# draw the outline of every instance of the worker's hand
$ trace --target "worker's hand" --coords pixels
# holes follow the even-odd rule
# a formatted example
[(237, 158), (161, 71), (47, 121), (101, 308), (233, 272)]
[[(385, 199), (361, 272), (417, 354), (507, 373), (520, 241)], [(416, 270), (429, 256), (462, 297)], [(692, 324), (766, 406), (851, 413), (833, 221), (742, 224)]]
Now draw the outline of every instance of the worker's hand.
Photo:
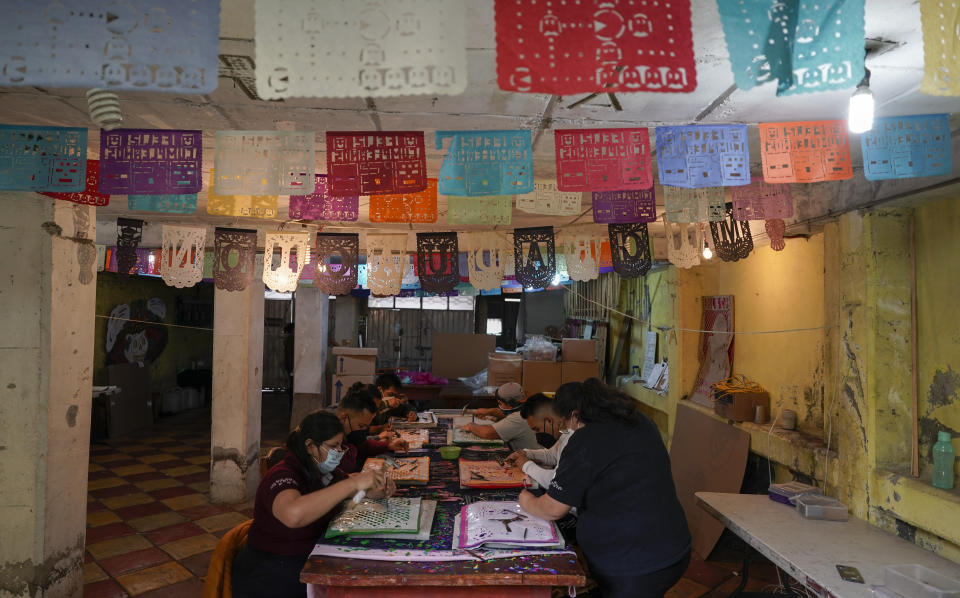
[(407, 415), (407, 421), (410, 422), (416, 422), (418, 419), (418, 414), (414, 411), (410, 411)]
[(372, 494), (379, 490), (381, 491), (385, 488), (386, 482), (386, 475), (381, 469), (371, 469), (358, 473), (351, 474), (350, 479), (355, 485), (357, 491), (363, 490), (370, 494)]
[(475, 424), (471, 423), (466, 423), (459, 429), (461, 429), (466, 432), (473, 433), (475, 433), (474, 428)]
[(524, 451), (516, 451), (509, 455), (505, 460), (507, 464), (518, 469), (522, 469), (523, 465), (530, 460), (527, 456)]
[(406, 441), (401, 438), (396, 438), (388, 442), (388, 450), (395, 452), (407, 452), (409, 448), (407, 441)]
[(518, 499), (518, 503), (521, 509), (529, 513), (530, 513), (530, 505), (536, 500), (536, 496), (527, 490), (525, 489), (520, 492)]
[(383, 396), (383, 400), (387, 407), (387, 408), (392, 409), (398, 407), (402, 402), (402, 398), (396, 395)]
[(388, 442), (396, 438), (396, 433), (391, 430), (386, 430), (377, 435), (381, 440), (388, 441)]
[(396, 493), (396, 485), (394, 480), (388, 476), (385, 476), (385, 482), (382, 488), (378, 488), (367, 492), (367, 497), (374, 499), (388, 498)]

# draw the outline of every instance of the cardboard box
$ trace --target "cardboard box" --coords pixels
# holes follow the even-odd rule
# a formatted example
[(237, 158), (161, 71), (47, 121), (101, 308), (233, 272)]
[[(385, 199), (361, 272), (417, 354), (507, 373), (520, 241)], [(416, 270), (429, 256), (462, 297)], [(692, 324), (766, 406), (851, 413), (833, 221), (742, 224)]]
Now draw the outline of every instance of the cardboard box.
[(330, 399), (333, 404), (337, 403), (344, 397), (351, 386), (357, 382), (361, 382), (365, 384), (374, 384), (374, 375), (367, 376), (353, 375), (338, 376), (334, 375), (331, 379), (331, 386)]
[(757, 406), (763, 406), (768, 417), (770, 413), (770, 397), (767, 391), (761, 392), (747, 392), (725, 393), (719, 396), (715, 394), (714, 411), (717, 415), (737, 422), (754, 421)]
[(488, 367), (489, 354), (495, 350), (496, 337), (492, 335), (480, 334), (470, 334), (438, 333), (433, 335), (432, 344), (432, 372), (435, 376), (450, 378), (471, 377)]
[(498, 386), (510, 382), (514, 382), (522, 384), (523, 378), (523, 359), (519, 354), (511, 353), (494, 352), (489, 354), (488, 379), (487, 385), (492, 386)]
[(557, 362), (529, 361), (523, 361), (523, 382), (524, 394), (528, 397), (539, 392), (555, 392), (561, 383), (561, 363)]
[(376, 370), (377, 348), (333, 347), (331, 351), (332, 361), (331, 368), (332, 374), (340, 376), (347, 375), (374, 376)]
[(562, 340), (561, 354), (563, 362), (591, 362), (597, 360), (596, 351), (596, 342), (592, 339), (585, 340), (581, 339), (566, 338)]
[(600, 370), (599, 363), (595, 361), (582, 362), (564, 361), (561, 364), (561, 384), (569, 382), (582, 382), (590, 378), (600, 378)]

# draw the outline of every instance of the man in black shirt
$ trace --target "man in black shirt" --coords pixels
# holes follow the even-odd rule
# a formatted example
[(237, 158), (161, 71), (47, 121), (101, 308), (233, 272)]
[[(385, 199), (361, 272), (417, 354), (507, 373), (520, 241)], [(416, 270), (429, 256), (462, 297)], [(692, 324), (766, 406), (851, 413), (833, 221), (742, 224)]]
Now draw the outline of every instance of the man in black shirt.
[(682, 508), (676, 496), (668, 455), (656, 426), (633, 406), (633, 402), (595, 379), (582, 383), (568, 383), (558, 389), (555, 402), (558, 413), (566, 419), (565, 428), (574, 430), (546, 494), (538, 498), (526, 491), (520, 494), (520, 506), (529, 513), (550, 520), (557, 520), (574, 507), (579, 511), (577, 538), (604, 598), (660, 598), (682, 576), (689, 562), (691, 538)]

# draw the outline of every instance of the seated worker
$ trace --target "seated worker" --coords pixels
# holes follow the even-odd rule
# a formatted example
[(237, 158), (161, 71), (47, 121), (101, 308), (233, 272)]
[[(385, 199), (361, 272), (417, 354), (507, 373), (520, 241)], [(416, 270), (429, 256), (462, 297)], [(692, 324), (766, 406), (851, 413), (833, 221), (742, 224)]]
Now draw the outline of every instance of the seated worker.
[(376, 381), (376, 385), (381, 395), (380, 409), (374, 417), (371, 423), (371, 432), (375, 434), (388, 430), (387, 426), (392, 418), (402, 418), (408, 421), (417, 421), (416, 408), (410, 404), (406, 397), (402, 392), (402, 383), (399, 377), (390, 372), (379, 375)]
[(256, 494), (253, 519), (246, 544), (237, 554), (232, 564), (232, 595), (236, 598), (299, 598), (307, 595), (306, 586), (299, 581), (299, 575), (317, 539), (322, 535), (329, 520), (338, 512), (340, 504), (362, 489), (372, 498), (390, 497), (395, 490), (394, 483), (378, 470), (349, 476), (337, 467), (343, 452), (344, 431), (340, 420), (331, 412), (319, 411), (306, 416), (286, 440), (287, 453), (281, 462), (272, 467), (261, 481)]
[(661, 598), (682, 576), (690, 561), (691, 538), (683, 510), (677, 498), (668, 455), (656, 426), (636, 408), (634, 400), (592, 377), (583, 383), (575, 382), (563, 384), (556, 393), (555, 410), (564, 420), (563, 428), (573, 430), (548, 490), (540, 498), (525, 490), (519, 495), (519, 504), (526, 512), (547, 520), (558, 520), (574, 508), (578, 508), (577, 540), (603, 598)]
[(540, 392), (528, 398), (520, 412), (531, 429), (538, 435), (546, 434), (557, 440), (550, 448), (540, 449), (527, 449), (514, 452), (506, 460), (508, 464), (519, 468), (529, 477), (535, 481), (544, 489), (548, 488), (554, 476), (562, 453), (573, 431), (560, 428), (561, 417), (555, 410), (554, 401)]
[(474, 422), (466, 424), (461, 428), (482, 438), (491, 440), (500, 439), (507, 443), (513, 451), (518, 451), (524, 449), (542, 449), (543, 447), (537, 443), (535, 434), (520, 413), (524, 398), (523, 389), (520, 384), (512, 382), (500, 386), (496, 392), (500, 410), (507, 415), (502, 419), (490, 425), (480, 424)]
[(361, 471), (364, 463), (368, 457), (374, 456), (390, 451), (407, 451), (407, 442), (399, 438), (385, 440), (368, 436), (370, 423), (376, 411), (376, 403), (379, 393), (375, 386), (357, 382), (349, 389), (344, 397), (334, 409), (335, 414), (344, 427), (345, 437), (344, 445), (346, 452), (339, 467), (345, 472), (350, 473)]

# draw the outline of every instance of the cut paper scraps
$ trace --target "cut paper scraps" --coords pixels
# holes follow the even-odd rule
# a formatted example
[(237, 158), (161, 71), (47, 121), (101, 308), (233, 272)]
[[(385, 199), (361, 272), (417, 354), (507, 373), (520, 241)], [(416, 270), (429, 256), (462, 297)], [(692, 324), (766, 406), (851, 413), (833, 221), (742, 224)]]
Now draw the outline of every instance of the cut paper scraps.
[(679, 268), (688, 268), (699, 265), (701, 253), (704, 247), (703, 231), (700, 223), (671, 223), (664, 213), (662, 218), (665, 234), (668, 260)]
[(468, 225), (472, 224), (491, 225), (509, 225), (512, 221), (512, 196), (467, 197), (449, 196), (447, 200), (447, 223), (451, 225)]
[(773, 218), (791, 218), (794, 211), (791, 188), (789, 184), (770, 184), (755, 178), (748, 186), (731, 189), (733, 215), (736, 220), (765, 220)]
[(563, 231), (559, 236), (559, 243), (564, 258), (567, 274), (572, 281), (587, 281), (596, 279), (599, 275), (599, 262), (601, 258), (602, 240), (591, 228), (575, 228)]
[(856, 86), (864, 76), (864, 0), (824, 0), (816, 2), (799, 2), (793, 0), (772, 2), (717, 2), (719, 9), (736, 85), (745, 90), (772, 80), (778, 80), (777, 95), (788, 95), (850, 88)]
[(191, 214), (195, 212), (197, 207), (197, 193), (172, 195), (170, 194), (156, 195), (128, 195), (128, 209), (134, 211), (143, 211), (184, 214)]
[(335, 295), (345, 295), (358, 286), (359, 244), (359, 234), (318, 233), (317, 238), (316, 254), (314, 272), (314, 285), (325, 293)]
[(865, 177), (869, 180), (877, 180), (946, 175), (950, 174), (952, 167), (952, 149), (948, 114), (906, 116), (875, 119), (873, 129), (861, 135), (861, 144)]
[(600, 191), (591, 193), (593, 216), (594, 223), (622, 223), (651, 222), (656, 220), (656, 204), (654, 188), (647, 189), (616, 191)]
[(117, 250), (116, 254), (117, 270), (118, 274), (124, 275), (128, 275), (136, 268), (138, 260), (138, 255), (137, 250), (142, 239), (142, 230), (144, 222), (138, 219), (117, 218)]
[(545, 288), (549, 286), (557, 271), (557, 264), (554, 234), (552, 225), (545, 227), (519, 228), (514, 230), (514, 245), (515, 277), (525, 288)]
[(110, 196), (99, 192), (98, 190), (99, 168), (99, 160), (86, 160), (86, 171), (85, 184), (83, 190), (78, 192), (41, 192), (41, 194), (57, 199), (79, 204), (95, 206), (101, 207), (109, 204)]
[[(300, 277), (306, 264), (310, 263), (310, 233), (304, 232), (289, 233), (285, 232), (266, 233), (263, 264), (263, 281), (267, 287), (274, 291), (281, 292), (290, 292), (295, 291)], [(277, 252), (279, 252), (279, 259), (274, 266)]]
[(507, 195), (527, 193), (533, 191), (533, 161), (530, 130), (503, 130), (499, 131), (436, 131), (436, 149), (442, 149), (444, 140), (450, 138), (450, 146), (443, 160), (439, 174), (439, 193), (446, 195), (464, 196)]
[(202, 280), (205, 248), (206, 232), (206, 227), (196, 227), (176, 226), (164, 224), (162, 230), (161, 276), (165, 283), (176, 288), (191, 287)]
[(367, 285), (372, 294), (380, 296), (397, 295), (400, 291), (404, 268), (409, 259), (406, 252), (407, 244), (407, 234), (381, 234), (367, 233), (366, 246)]
[(955, 0), (919, 0), (923, 38), (924, 60), (924, 73), (920, 89), (922, 93), (940, 96), (960, 96), (960, 35), (955, 28), (960, 21), (960, 3)]
[[(217, 194), (212, 187), (208, 189), (208, 196), (206, 206), (207, 214), (221, 216), (237, 216), (269, 219), (276, 218), (278, 209), (278, 195), (223, 195)], [(211, 181), (215, 180), (215, 171), (210, 172)]]
[(441, 232), (439, 233), (417, 233), (417, 270), (421, 287), (424, 291), (436, 294), (447, 293), (454, 290), (459, 281), (459, 254), (457, 232)]
[(419, 131), (359, 132), (339, 132), (327, 131), (326, 136), (328, 193), (337, 196), (350, 196), (415, 193), (425, 190), (428, 184), (424, 139), (424, 133)]
[(560, 191), (555, 181), (534, 181), (534, 189), (531, 193), (516, 195), (516, 208), (527, 213), (553, 215), (560, 216), (579, 215), (581, 210), (582, 192), (568, 192)]
[(600, 92), (689, 92), (697, 88), (689, 2), (681, 1), (619, 3), (607, 2), (530, 2), (523, 0), (495, 0), (498, 85), (502, 90), (561, 95)]
[(305, 195), (291, 195), (289, 199), (289, 206), (288, 210), (289, 218), (295, 220), (309, 220), (335, 222), (353, 222), (358, 220), (359, 214), (359, 196), (331, 196), (327, 190), (327, 176), (322, 174), (316, 174), (313, 193)]
[(656, 140), (659, 181), (662, 185), (691, 188), (747, 185), (750, 181), (750, 164), (746, 125), (691, 125), (687, 126), (665, 126), (656, 128)]
[(218, 289), (228, 291), (241, 291), (245, 289), (252, 283), (255, 273), (255, 257), (257, 246), (257, 231), (253, 230), (226, 228), (216, 228), (214, 237), (213, 270), (214, 285)]
[(846, 121), (840, 120), (823, 121), (759, 123), (759, 132), (764, 180), (769, 183), (806, 183), (833, 180), (843, 180), (853, 177)]
[(608, 225), (608, 233), (613, 262), (614, 271), (620, 276), (626, 278), (633, 278), (644, 276), (650, 269), (652, 265), (652, 258), (647, 223), (614, 223)]
[(116, 129), (109, 131), (101, 130), (99, 192), (109, 194), (134, 194), (153, 195), (198, 193), (201, 188), (202, 132), (198, 130)]
[(369, 218), (372, 223), (435, 223), (438, 219), (437, 194), (438, 183), (436, 179), (428, 179), (427, 187), (423, 191), (399, 194), (373, 195), (369, 197)]
[(129, 0), (122, 2), (99, 0), (72, 0), (66, 3), (53, 0), (34, 2), (19, 0), (7, 4), (5, 34), (0, 42), (0, 60), (5, 66), (0, 72), (0, 85), (58, 87), (107, 88), (200, 94), (214, 91), (218, 80), (219, 3), (202, 0), (170, 0), (160, 3), (153, 0)]
[(7, 190), (70, 192), (83, 192), (85, 188), (87, 162), (86, 158), (87, 140), (87, 128), (79, 128), (6, 125), (0, 125), (0, 189)]
[(651, 189), (653, 182), (648, 128), (622, 128), (618, 129), (583, 129), (555, 130), (555, 142), (557, 181), (558, 188), (563, 191), (602, 191)]
[(470, 284), (478, 289), (487, 291), (500, 288), (503, 278), (508, 257), (512, 256), (512, 248), (508, 249), (505, 235), (494, 231), (464, 232), (464, 248), (466, 252), (466, 265)]
[(664, 195), (665, 212), (668, 220), (672, 222), (701, 222), (722, 220), (725, 214), (724, 193), (724, 187), (692, 189), (673, 187), (663, 187)]
[(311, 132), (285, 131), (215, 131), (215, 144), (213, 190), (219, 195), (249, 195), (302, 194), (315, 188), (315, 134)]
[(307, 0), (256, 0), (255, 8), (257, 88), (264, 99), (299, 97), (381, 97), (420, 94), (462, 94), (467, 82), (466, 33), (466, 2), (438, 0), (366, 0), (336, 0), (319, 5)]
[(726, 217), (718, 222), (710, 222), (710, 226), (715, 254), (724, 261), (730, 262), (745, 259), (754, 248), (749, 221), (741, 221), (734, 218), (732, 205), (728, 205)]

